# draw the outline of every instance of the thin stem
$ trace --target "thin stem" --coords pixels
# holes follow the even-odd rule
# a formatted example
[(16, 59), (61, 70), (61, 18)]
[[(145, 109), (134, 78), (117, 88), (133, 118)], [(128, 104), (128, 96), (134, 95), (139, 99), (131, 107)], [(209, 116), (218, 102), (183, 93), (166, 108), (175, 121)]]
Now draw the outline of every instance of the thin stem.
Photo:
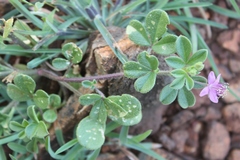
[(81, 82), (85, 80), (101, 80), (114, 78), (121, 77), (125, 74), (122, 72), (110, 74), (102, 75), (87, 77), (75, 78), (77, 77), (72, 78), (68, 78), (60, 76), (58, 76), (51, 72), (44, 69), (40, 69), (37, 71), (38, 75), (47, 77), (48, 78), (58, 81), (67, 82)]
[(172, 71), (163, 71), (161, 69), (158, 73), (158, 75), (170, 75), (170, 72)]

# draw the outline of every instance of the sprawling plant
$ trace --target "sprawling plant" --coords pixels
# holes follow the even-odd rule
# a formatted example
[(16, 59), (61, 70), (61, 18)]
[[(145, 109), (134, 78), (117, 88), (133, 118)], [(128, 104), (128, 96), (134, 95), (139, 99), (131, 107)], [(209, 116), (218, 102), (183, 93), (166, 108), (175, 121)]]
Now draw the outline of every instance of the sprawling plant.
[[(119, 138), (121, 145), (146, 153), (157, 159), (164, 159), (147, 147), (143, 141), (152, 131), (148, 131), (136, 136), (128, 137), (128, 127), (139, 123), (142, 118), (142, 107), (140, 101), (132, 95), (128, 94), (106, 96), (98, 89), (97, 81), (101, 79), (124, 77), (134, 80), (134, 89), (143, 94), (149, 92), (154, 88), (158, 76), (164, 75), (171, 77), (171, 82), (162, 89), (158, 99), (161, 103), (167, 105), (172, 103), (176, 100), (183, 109), (194, 106), (196, 99), (191, 90), (204, 88), (200, 96), (208, 94), (210, 99), (215, 103), (223, 92), (216, 89), (223, 89), (219, 81), (220, 75), (216, 80), (212, 71), (207, 85), (207, 79), (199, 75), (204, 68), (204, 63), (209, 55), (207, 49), (198, 49), (198, 43), (204, 46), (202, 38), (192, 23), (200, 23), (224, 28), (225, 26), (214, 22), (192, 17), (189, 7), (206, 7), (213, 4), (206, 2), (191, 3), (187, 0), (164, 1), (144, 0), (131, 1), (126, 4), (123, 0), (119, 0), (115, 2), (102, 0), (99, 5), (98, 0), (75, 0), (65, 1), (61, 0), (51, 1), (46, 0), (32, 3), (26, 1), (8, 0), (16, 8), (4, 16), (2, 20), (0, 42), (0, 54), (4, 55), (0, 60), (0, 75), (7, 84), (1, 83), (0, 102), (8, 102), (7, 106), (0, 108), (0, 144), (6, 144), (14, 152), (10, 155), (11, 159), (31, 159), (37, 155), (43, 143), (50, 156), (56, 159), (95, 159), (99, 154), (106, 137)], [(65, 143), (62, 136), (62, 131), (56, 132), (57, 139), (61, 147), (54, 152), (51, 148), (49, 129), (58, 117), (58, 110), (62, 108), (67, 101), (63, 94), (51, 94), (37, 87), (36, 80), (40, 75), (55, 80), (78, 96), (81, 105), (91, 107), (89, 115), (82, 119), (76, 126), (75, 134), (69, 142)], [(123, 72), (106, 75), (99, 75), (91, 77), (82, 77), (79, 71), (79, 66), (82, 62), (88, 46), (89, 37), (95, 30), (99, 31), (122, 65)], [(126, 28), (126, 33), (131, 41), (138, 45), (147, 48), (138, 54), (135, 61), (130, 60), (116, 44), (114, 39), (106, 27), (111, 25)], [(160, 70), (158, 55), (163, 56), (165, 61), (160, 63), (166, 63), (170, 70)], [(169, 16), (166, 11), (173, 10), (182, 13), (182, 4), (184, 4), (183, 12), (186, 16)], [(170, 23), (183, 33), (178, 36), (172, 31), (167, 28)], [(10, 64), (11, 57), (24, 61), (24, 63)], [(0, 159), (6, 159), (3, 148), (0, 146)], [(91, 91), (86, 94), (81, 93), (78, 88), (86, 88)], [(122, 125), (120, 133), (112, 131)], [(60, 46), (52, 48), (56, 43), (61, 42)], [(213, 9), (218, 10), (217, 6), (212, 5)], [(228, 89), (225, 85), (224, 92)]]

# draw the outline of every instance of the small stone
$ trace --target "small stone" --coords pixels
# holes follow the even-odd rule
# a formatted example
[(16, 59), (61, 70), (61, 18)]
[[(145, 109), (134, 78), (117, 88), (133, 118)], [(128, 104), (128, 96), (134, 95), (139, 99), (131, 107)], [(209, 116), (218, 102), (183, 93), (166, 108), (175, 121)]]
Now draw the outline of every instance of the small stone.
[(240, 133), (240, 106), (239, 108), (240, 103), (233, 103), (235, 104), (228, 105), (225, 107), (224, 108), (222, 112), (223, 113), (224, 121), (225, 119), (227, 129), (232, 132), (236, 133)]
[(217, 39), (217, 40), (219, 43), (220, 44), (226, 49), (236, 54), (238, 54), (239, 48), (239, 44), (238, 44), (240, 40), (240, 31), (236, 29), (237, 30), (228, 30), (221, 33), (220, 34)]
[(160, 135), (159, 140), (164, 147), (166, 148), (170, 151), (171, 151), (175, 148), (176, 144), (175, 143), (167, 134), (164, 133)]
[(172, 120), (171, 125), (170, 123), (171, 128), (176, 129), (186, 123), (190, 120), (194, 118), (194, 114), (190, 111), (188, 110), (184, 110), (180, 112), (173, 117)]
[[(233, 82), (229, 84), (229, 88), (231, 88), (231, 89), (236, 95), (236, 96), (240, 97), (240, 81), (238, 78), (236, 82)], [(229, 103), (238, 102), (238, 101), (234, 95), (228, 92), (226, 96), (224, 96), (223, 100), (227, 103)]]
[(223, 79), (227, 81), (231, 80), (233, 76), (229, 69), (227, 69), (229, 68), (224, 65), (218, 65), (219, 72), (221, 73)]
[(188, 138), (189, 138), (189, 134), (188, 131), (184, 130), (178, 130), (176, 131), (171, 134), (171, 137), (174, 141), (176, 145), (176, 151), (180, 153), (184, 152), (185, 145)]
[(205, 121), (216, 120), (220, 119), (221, 118), (221, 114), (220, 110), (216, 107), (208, 107), (207, 110), (206, 114), (204, 118)]
[(227, 160), (240, 160), (240, 149), (233, 149), (230, 153)]
[[(170, 152), (167, 151), (163, 149), (155, 149), (153, 150), (157, 153), (162, 157), (167, 160), (181, 160), (183, 159), (179, 157)], [(155, 159), (143, 153), (140, 153), (139, 158), (141, 160), (155, 160)]]
[(229, 63), (231, 71), (236, 73), (240, 72), (240, 65), (239, 60), (234, 59), (230, 59)]
[(224, 125), (218, 122), (214, 121), (210, 124), (209, 129), (207, 135), (206, 141), (203, 147), (203, 155), (205, 159), (216, 160), (221, 160), (225, 158), (230, 148), (230, 137), (228, 132)]

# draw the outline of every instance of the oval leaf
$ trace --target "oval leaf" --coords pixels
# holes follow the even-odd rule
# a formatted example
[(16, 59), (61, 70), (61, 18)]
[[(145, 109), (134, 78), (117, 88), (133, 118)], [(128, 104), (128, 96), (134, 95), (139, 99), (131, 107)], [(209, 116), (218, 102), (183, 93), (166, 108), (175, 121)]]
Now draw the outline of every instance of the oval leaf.
[(206, 49), (203, 49), (199, 50), (193, 54), (187, 63), (189, 65), (194, 65), (199, 62), (204, 62), (206, 59), (208, 55), (208, 51)]
[(49, 96), (45, 91), (41, 90), (37, 90), (35, 94), (33, 96), (33, 100), (37, 107), (42, 108), (40, 109), (44, 109), (48, 108), (49, 102)]
[(126, 76), (128, 78), (135, 79), (140, 77), (148, 73), (149, 72), (149, 68), (147, 68), (141, 64), (138, 63), (138, 62), (128, 61), (130, 62), (126, 62), (123, 67), (124, 71), (124, 76)]
[(54, 110), (48, 109), (50, 110), (46, 110), (43, 114), (43, 118), (46, 122), (51, 123), (53, 123), (57, 118), (57, 114)]
[(103, 124), (105, 124), (107, 119), (107, 111), (104, 105), (104, 104), (103, 100), (98, 100), (93, 106), (90, 113), (89, 117), (92, 119), (97, 121)]
[(153, 72), (149, 72), (149, 73), (137, 79), (134, 84), (134, 88), (137, 89), (135, 90), (141, 93), (146, 93), (148, 92), (154, 87), (156, 79), (157, 74)]
[(39, 121), (37, 115), (35, 111), (35, 106), (33, 105), (29, 106), (27, 109), (27, 113), (28, 117), (32, 119), (34, 121), (32, 122), (39, 123)]
[(35, 90), (36, 84), (35, 82), (30, 76), (22, 74), (19, 74), (15, 76), (14, 79), (14, 84), (20, 89), (26, 93), (31, 94), (33, 94), (34, 90)]
[(83, 95), (79, 97), (79, 102), (83, 105), (89, 105), (93, 104), (97, 101), (101, 99), (101, 96), (97, 94), (86, 94), (84, 95)]
[(70, 64), (71, 63), (67, 60), (62, 58), (55, 58), (52, 62), (53, 67), (54, 67), (59, 70), (63, 70), (67, 69)]
[(167, 55), (172, 54), (176, 52), (176, 48), (175, 44), (176, 42), (177, 36), (173, 35), (168, 35), (164, 37), (159, 41), (153, 45), (152, 49), (157, 53), (163, 55)]
[(184, 89), (183, 87), (180, 91), (179, 89), (178, 98), (178, 102), (181, 107), (185, 109), (194, 105), (196, 101), (194, 94), (190, 91), (188, 90), (184, 87)]
[(13, 100), (21, 102), (26, 101), (30, 99), (31, 99), (30, 95), (26, 93), (26, 92), (22, 90), (18, 87), (16, 85), (12, 84), (9, 83), (7, 86), (7, 93), (9, 97)]
[(142, 23), (136, 20), (132, 20), (129, 24), (126, 29), (126, 33), (128, 34), (130, 40), (134, 42), (136, 44), (144, 46), (149, 46), (150, 44), (147, 34), (147, 33), (144, 26), (143, 27)]
[(180, 36), (177, 38), (176, 45), (176, 50), (178, 54), (183, 60), (186, 64), (187, 62), (190, 57), (190, 55), (192, 51), (192, 45), (188, 38), (184, 36)]
[(114, 102), (119, 104), (123, 109), (127, 111), (127, 114), (125, 116), (117, 118), (109, 116), (111, 119), (119, 124), (126, 126), (134, 125), (140, 122), (142, 118), (141, 106), (141, 102), (140, 104), (139, 100), (132, 96), (127, 94), (123, 94), (122, 96), (111, 96), (107, 98), (111, 100), (111, 101), (115, 101)]
[(63, 48), (62, 49), (63, 54), (67, 59), (72, 61), (73, 65), (74, 64), (81, 62), (83, 55), (82, 50), (75, 44), (71, 42), (70, 43), (64, 44)]
[(181, 89), (184, 85), (185, 81), (185, 77), (179, 77), (175, 79), (171, 82), (170, 87), (174, 89)]
[(171, 56), (166, 58), (165, 59), (166, 63), (171, 67), (176, 69), (180, 69), (184, 67), (186, 64), (185, 63), (180, 57), (176, 56)]
[(94, 120), (89, 117), (84, 117), (86, 118), (82, 119), (78, 125), (76, 133), (76, 137), (77, 137), (79, 143), (83, 146), (91, 150), (94, 150), (100, 148), (103, 144), (105, 140), (104, 131), (105, 133), (105, 125)]
[(199, 76), (193, 76), (192, 78), (194, 81), (194, 88), (196, 89), (200, 89), (204, 88), (207, 84), (207, 79), (205, 77)]
[(139, 62), (139, 63), (148, 68), (149, 68), (149, 71), (156, 70), (158, 68), (159, 62), (156, 56), (148, 54), (148, 52), (144, 51), (140, 53), (139, 54), (137, 58)]
[(168, 85), (166, 86), (162, 89), (162, 90), (160, 94), (159, 100), (165, 105), (171, 104), (176, 98), (177, 96), (178, 90), (172, 88)]
[(194, 85), (194, 82), (192, 78), (188, 75), (185, 77), (186, 81), (186, 88), (189, 90), (193, 89)]
[(149, 34), (151, 39), (151, 43), (154, 44), (158, 41), (167, 30), (167, 25), (170, 24), (169, 18), (167, 13), (165, 11), (157, 9), (150, 12), (147, 16), (145, 21), (146, 25), (146, 29)]

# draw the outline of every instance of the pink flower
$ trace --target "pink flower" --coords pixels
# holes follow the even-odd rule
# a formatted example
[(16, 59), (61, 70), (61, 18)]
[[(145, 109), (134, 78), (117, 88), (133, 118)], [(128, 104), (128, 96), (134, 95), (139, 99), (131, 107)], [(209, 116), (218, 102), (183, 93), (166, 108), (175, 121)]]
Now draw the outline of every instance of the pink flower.
[(218, 75), (217, 78), (217, 80), (213, 71), (211, 71), (208, 76), (208, 85), (204, 88), (203, 89), (200, 93), (199, 96), (201, 97), (207, 95), (208, 95), (209, 98), (212, 102), (217, 103), (218, 103), (218, 99), (221, 97), (225, 97), (224, 96), (226, 93), (228, 88), (228, 84), (224, 84), (219, 82), (221, 77), (221, 74)]

